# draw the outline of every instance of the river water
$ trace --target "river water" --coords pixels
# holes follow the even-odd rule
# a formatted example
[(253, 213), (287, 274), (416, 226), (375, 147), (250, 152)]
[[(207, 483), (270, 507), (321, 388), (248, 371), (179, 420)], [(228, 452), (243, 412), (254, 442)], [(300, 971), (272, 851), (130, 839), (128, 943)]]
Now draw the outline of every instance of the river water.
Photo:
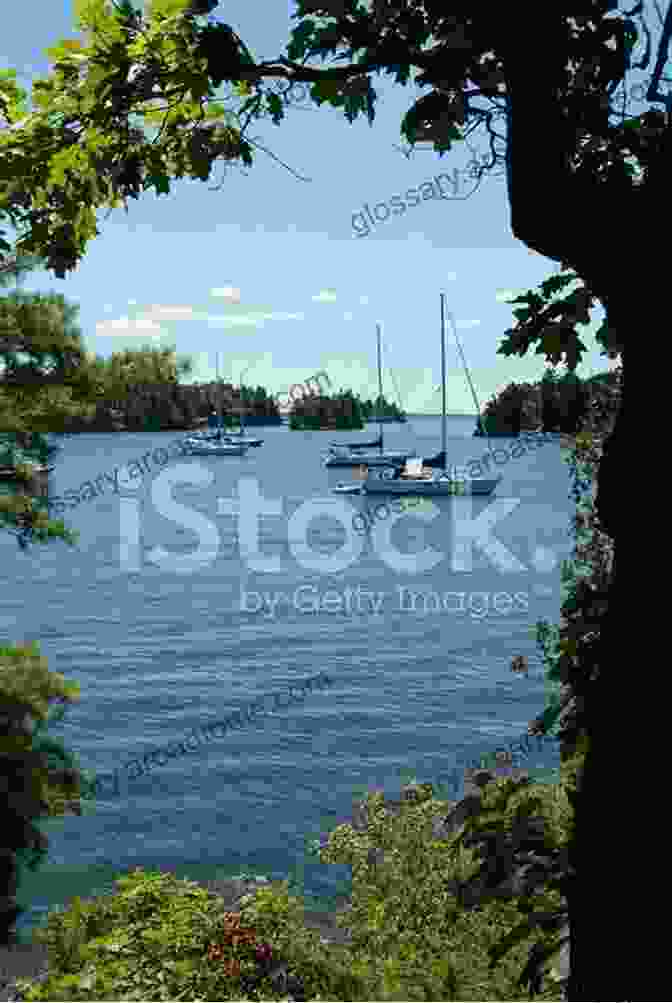
[[(0, 534), (0, 634), (9, 641), (38, 640), (51, 670), (81, 685), (81, 698), (52, 729), (78, 754), (83, 769), (122, 776), (121, 787), (103, 794), (82, 814), (40, 823), (51, 840), (47, 863), (23, 884), (19, 898), (31, 908), (20, 921), (22, 937), (68, 896), (112, 891), (114, 875), (133, 867), (156, 868), (192, 878), (223, 878), (245, 873), (288, 879), (312, 909), (350, 892), (350, 868), (319, 863), (306, 854), (305, 842), (350, 816), (353, 799), (374, 786), (396, 797), (404, 777), (440, 781), (459, 762), (505, 747), (522, 735), (549, 695), (533, 625), (541, 618), (557, 624), (561, 599), (560, 561), (572, 554), (570, 477), (556, 439), (515, 456), (514, 440), (493, 440), (501, 483), (494, 498), (474, 499), (470, 519), (491, 509), (490, 545), (463, 544), (454, 522), (458, 499), (437, 499), (434, 519), (418, 514), (394, 520), (381, 509), (370, 538), (346, 529), (326, 513), (363, 511), (365, 499), (332, 495), (329, 487), (352, 476), (349, 470), (325, 470), (319, 459), (328, 439), (372, 439), (377, 427), (358, 433), (291, 432), (285, 427), (257, 429), (265, 444), (242, 458), (181, 458), (173, 446), (181, 433), (85, 434), (68, 436), (55, 462), (52, 495), (82, 501), (59, 516), (82, 535), (75, 549), (60, 541), (21, 552), (10, 533)], [(267, 710), (254, 720), (138, 776), (126, 765), (250, 704), (323, 672), (332, 682)], [(265, 499), (276, 499), (277, 515), (261, 520), (260, 554), (279, 557), (279, 570), (257, 570), (248, 530), (226, 511), (244, 481)], [(385, 448), (413, 447), (426, 456), (440, 449), (440, 419), (424, 417), (385, 427)], [(473, 419), (455, 416), (448, 420), (448, 458), (459, 465), (484, 454), (487, 444), (472, 437)], [(554, 744), (525, 761), (537, 776), (558, 766), (559, 757)], [(519, 653), (528, 657), (529, 675), (513, 674), (510, 660)], [(181, 482), (167, 489), (163, 482), (179, 473)], [(422, 565), (431, 546), (435, 566)]]

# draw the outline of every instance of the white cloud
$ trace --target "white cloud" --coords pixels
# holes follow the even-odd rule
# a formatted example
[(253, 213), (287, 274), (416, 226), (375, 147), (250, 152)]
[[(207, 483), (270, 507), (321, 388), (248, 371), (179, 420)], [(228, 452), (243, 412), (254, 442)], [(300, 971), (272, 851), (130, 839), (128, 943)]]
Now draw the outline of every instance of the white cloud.
[(134, 299), (131, 299), (127, 301), (127, 304), (130, 306), (137, 305), (137, 303), (138, 301)]
[(239, 303), (241, 293), (239, 288), (229, 286), (216, 288), (211, 289), (210, 294), (213, 297), (221, 297), (235, 303)]
[(312, 297), (313, 302), (336, 302), (337, 297), (335, 289), (325, 289), (320, 291), (317, 295)]
[(201, 313), (196, 313), (192, 306), (174, 306), (157, 304), (151, 306), (138, 315), (139, 319), (160, 320), (203, 319), (209, 315)]
[(143, 332), (150, 331), (152, 337), (159, 337), (163, 333), (160, 325), (148, 318), (138, 318), (131, 320), (127, 315), (123, 317), (96, 323), (96, 336), (111, 336), (109, 337), (130, 336)]
[(457, 273), (453, 272), (450, 272), (446, 273), (445, 278), (448, 281), (456, 281), (457, 279)]
[(206, 315), (207, 322), (209, 326), (230, 329), (234, 329), (238, 327), (252, 327), (263, 326), (265, 321), (300, 320), (306, 319), (304, 313), (297, 313), (265, 312), (259, 311), (235, 316), (228, 316)]
[[(163, 333), (159, 322), (176, 321), (203, 321), (210, 327), (227, 329), (234, 334), (244, 328), (259, 328), (267, 321), (284, 321), (305, 320), (305, 314), (271, 311), (243, 309), (232, 300), (232, 310), (230, 314), (211, 314), (206, 311), (198, 311), (188, 305), (171, 305), (153, 304), (139, 312), (133, 319), (123, 316), (116, 319), (97, 322), (96, 332), (102, 336), (126, 336), (147, 332), (157, 337)], [(109, 304), (105, 307), (113, 309)]]
[(365, 306), (369, 305), (369, 297), (365, 295), (364, 295), (359, 298), (359, 301), (360, 305)]
[(349, 322), (353, 320), (353, 316), (354, 316), (350, 311), (346, 311), (343, 315), (344, 320)]

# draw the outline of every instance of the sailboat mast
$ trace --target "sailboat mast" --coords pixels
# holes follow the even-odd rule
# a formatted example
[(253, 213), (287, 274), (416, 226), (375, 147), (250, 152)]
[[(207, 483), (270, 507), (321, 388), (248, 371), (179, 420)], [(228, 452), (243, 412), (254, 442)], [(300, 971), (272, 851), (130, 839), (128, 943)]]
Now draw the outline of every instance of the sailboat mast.
[(446, 423), (446, 361), (445, 338), (445, 312), (444, 293), (441, 293), (441, 362), (442, 384), (442, 450), (443, 454), (444, 472), (447, 468), (447, 446)]
[(376, 324), (377, 338), (377, 351), (379, 392), (378, 401), (379, 433), (379, 447), (380, 453), (382, 456), (383, 448), (383, 436), (381, 416), (382, 400), (382, 377), (381, 354), (381, 347), (380, 324)]
[(221, 435), (222, 423), (221, 390), (221, 386), (219, 366), (219, 351), (216, 351), (217, 391), (217, 428), (220, 435)]

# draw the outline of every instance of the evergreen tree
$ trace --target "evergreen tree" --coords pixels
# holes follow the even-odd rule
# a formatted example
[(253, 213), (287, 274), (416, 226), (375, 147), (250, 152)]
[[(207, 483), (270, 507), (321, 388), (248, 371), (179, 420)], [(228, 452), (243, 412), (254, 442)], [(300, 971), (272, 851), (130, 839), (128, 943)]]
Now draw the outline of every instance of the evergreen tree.
[[(3, 820), (0, 851), (0, 944), (12, 943), (17, 919), (25, 909), (17, 904), (16, 897), (24, 872), (37, 870), (47, 857), (48, 840), (34, 823), (43, 817), (64, 814), (68, 805), (75, 804), (82, 790), (82, 778), (76, 755), (67, 749), (62, 740), (49, 736), (48, 725), (62, 718), (67, 703), (78, 698), (79, 687), (48, 671), (38, 645), (6, 644), (0, 647), (0, 781), (4, 793), (0, 797)], [(47, 444), (42, 433), (58, 426), (65, 415), (82, 412), (81, 402), (91, 388), (79, 371), (84, 358), (79, 331), (74, 320), (78, 308), (67, 303), (61, 295), (24, 295), (18, 291), (19, 279), (36, 264), (22, 257), (0, 275), (1, 287), (13, 274), (18, 288), (0, 301), (0, 355), (3, 365), (0, 380), (0, 430), (10, 453), (11, 465), (19, 472), (15, 459), (19, 450), (44, 462), (47, 457)], [(63, 522), (49, 519), (43, 499), (16, 488), (0, 498), (0, 523), (6, 531), (14, 532), (21, 547), (59, 537), (73, 546), (78, 535), (65, 529)], [(55, 699), (58, 703), (55, 715), (50, 705)]]

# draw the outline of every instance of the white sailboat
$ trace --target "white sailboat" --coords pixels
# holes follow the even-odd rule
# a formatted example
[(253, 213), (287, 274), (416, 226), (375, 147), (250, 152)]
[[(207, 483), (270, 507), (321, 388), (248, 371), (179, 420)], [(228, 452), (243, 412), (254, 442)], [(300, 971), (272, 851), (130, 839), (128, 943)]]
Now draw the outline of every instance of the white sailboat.
[(241, 432), (224, 431), (223, 429), (209, 429), (206, 431), (196, 432), (186, 438), (189, 443), (194, 442), (199, 444), (203, 442), (221, 443), (231, 445), (242, 445), (248, 447), (258, 447), (263, 445), (264, 439), (249, 436), (244, 434), (244, 427), (241, 414)]
[(202, 456), (245, 456), (249, 448), (247, 444), (237, 444), (203, 438), (187, 438), (185, 444), (189, 455)]
[(379, 437), (377, 441), (378, 452), (368, 449), (373, 443), (363, 444), (364, 448), (355, 444), (332, 444), (324, 461), (325, 467), (358, 467), (362, 465), (379, 467), (402, 466), (408, 458), (417, 455), (415, 450), (393, 451), (385, 451), (383, 447), (383, 433), (381, 415), (383, 397), (382, 384), (380, 325), (377, 323), (378, 381), (379, 385), (378, 408)]
[(245, 434), (244, 413), (244, 407), (242, 401), (242, 394), (241, 392), (240, 423), (240, 428), (238, 432), (231, 431), (225, 432), (221, 431), (221, 441), (231, 444), (236, 444), (245, 445), (249, 447), (258, 447), (263, 445), (263, 439)]
[[(248, 448), (263, 445), (263, 439), (244, 435), (244, 410), (241, 403), (240, 424), (240, 433), (226, 432), (222, 429), (222, 421), (221, 408), (217, 414), (217, 428), (196, 432), (186, 438), (185, 442), (192, 455), (227, 455), (242, 456), (246, 454)], [(217, 380), (219, 383), (219, 363), (217, 354)]]
[[(491, 495), (501, 480), (501, 475), (492, 478), (486, 477), (471, 477), (466, 467), (446, 464), (446, 446), (447, 439), (446, 424), (446, 372), (445, 349), (444, 296), (441, 292), (441, 337), (442, 359), (442, 448), (443, 470), (424, 468), (422, 458), (415, 457), (407, 460), (405, 469), (401, 471), (395, 469), (368, 471), (362, 486), (364, 494), (375, 493), (390, 495)], [(457, 340), (453, 319), (451, 315), (451, 322)]]

